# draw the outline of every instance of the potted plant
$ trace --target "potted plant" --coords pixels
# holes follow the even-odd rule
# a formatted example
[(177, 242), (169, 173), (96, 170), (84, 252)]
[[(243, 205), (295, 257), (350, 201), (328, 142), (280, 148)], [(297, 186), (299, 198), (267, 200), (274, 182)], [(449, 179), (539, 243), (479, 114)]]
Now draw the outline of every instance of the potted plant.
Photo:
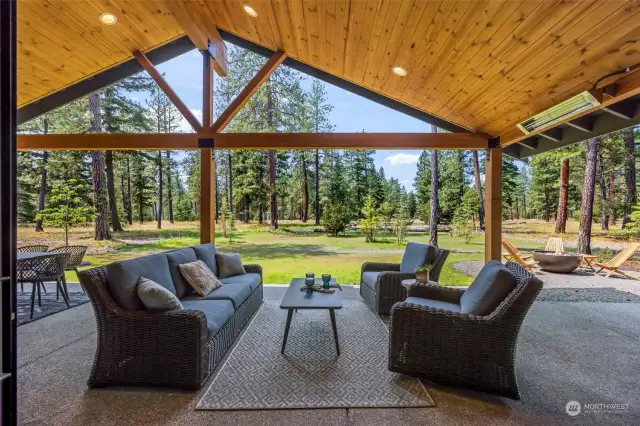
[(429, 280), (429, 272), (431, 268), (431, 265), (424, 265), (416, 269), (416, 281), (419, 282), (428, 282)]

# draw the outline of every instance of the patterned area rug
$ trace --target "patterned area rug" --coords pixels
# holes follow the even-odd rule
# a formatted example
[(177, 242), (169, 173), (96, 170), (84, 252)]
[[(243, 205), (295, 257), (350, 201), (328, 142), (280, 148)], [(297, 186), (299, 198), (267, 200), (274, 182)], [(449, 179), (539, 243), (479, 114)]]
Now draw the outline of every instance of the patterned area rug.
[[(50, 289), (48, 293), (41, 292), (41, 307), (38, 306), (37, 294), (35, 299), (33, 318), (30, 318), (31, 292), (17, 292), (17, 325), (19, 326), (48, 316), (64, 310), (68, 309), (62, 297), (57, 301), (55, 291)], [(89, 302), (88, 296), (82, 292), (69, 292), (69, 304), (71, 308), (84, 304)]]
[(387, 371), (388, 347), (388, 330), (378, 316), (361, 301), (345, 301), (343, 309), (335, 311), (341, 354), (337, 357), (328, 310), (301, 310), (294, 314), (284, 356), (280, 352), (287, 314), (276, 301), (266, 301), (255, 317), (197, 405), (198, 410), (232, 410), (373, 407), (430, 407), (436, 405), (419, 380)]

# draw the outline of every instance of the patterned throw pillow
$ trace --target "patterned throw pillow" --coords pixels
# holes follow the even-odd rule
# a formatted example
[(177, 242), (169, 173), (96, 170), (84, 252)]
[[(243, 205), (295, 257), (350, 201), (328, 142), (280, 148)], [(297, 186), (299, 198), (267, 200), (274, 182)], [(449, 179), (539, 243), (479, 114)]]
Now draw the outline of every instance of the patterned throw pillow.
[(140, 276), (136, 290), (139, 297), (145, 306), (149, 311), (183, 310), (183, 307), (179, 299), (170, 291), (154, 281)]
[(221, 286), (222, 284), (209, 268), (206, 265), (203, 261), (199, 260), (194, 262), (178, 265), (178, 269), (186, 281), (187, 281), (199, 296), (204, 296)]

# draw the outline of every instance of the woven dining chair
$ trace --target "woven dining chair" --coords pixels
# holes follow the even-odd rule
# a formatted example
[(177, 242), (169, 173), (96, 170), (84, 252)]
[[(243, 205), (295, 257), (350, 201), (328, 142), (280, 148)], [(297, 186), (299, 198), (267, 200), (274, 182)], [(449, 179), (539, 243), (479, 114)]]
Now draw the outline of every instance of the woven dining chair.
[[(29, 245), (27, 246), (18, 247), (16, 252), (26, 252), (30, 253), (37, 252), (47, 252), (48, 250), (48, 246), (46, 245)], [(20, 282), (21, 286), (21, 292), (24, 292), (24, 281), (20, 279), (20, 277), (18, 274), (18, 282)], [(42, 288), (46, 294), (47, 292), (46, 287), (45, 287), (43, 283)]]
[[(87, 246), (64, 246), (51, 249), (50, 252), (55, 253), (67, 253), (69, 256), (67, 262), (65, 266), (65, 271), (73, 271), (78, 275), (78, 267), (82, 262), (85, 254), (88, 248)], [(65, 289), (68, 294), (68, 290), (66, 287), (66, 279), (65, 281)], [(85, 292), (84, 286), (81, 284), (83, 292)], [(57, 290), (57, 298), (59, 298), (59, 293)]]
[(68, 295), (66, 291), (66, 281), (64, 275), (64, 271), (67, 260), (68, 254), (64, 253), (46, 256), (23, 260), (18, 263), (18, 273), (22, 275), (23, 282), (29, 282), (33, 283), (32, 288), (30, 317), (32, 320), (36, 294), (38, 299), (38, 306), (41, 306), (41, 287), (44, 287), (44, 282), (51, 281), (55, 281), (58, 290), (62, 295), (68, 308), (70, 307), (69, 302)]

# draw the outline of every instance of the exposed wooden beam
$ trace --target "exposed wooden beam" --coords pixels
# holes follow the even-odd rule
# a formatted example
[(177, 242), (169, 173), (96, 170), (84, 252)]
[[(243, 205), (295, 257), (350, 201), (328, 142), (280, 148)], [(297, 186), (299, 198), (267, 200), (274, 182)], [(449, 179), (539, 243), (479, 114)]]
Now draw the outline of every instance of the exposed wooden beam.
[(203, 114), (203, 120), (202, 125), (204, 129), (209, 129), (212, 123), (213, 119), (213, 84), (212, 59), (205, 53), (203, 53), (203, 98), (202, 102)]
[(585, 132), (590, 132), (593, 130), (594, 118), (590, 116), (586, 115), (566, 122), (566, 124), (572, 127)]
[(502, 230), (502, 148), (492, 148), (487, 150), (485, 169), (485, 261), (496, 260), (501, 260), (502, 246), (501, 248)]
[(290, 134), (272, 133), (221, 133), (217, 134), (174, 133), (170, 134), (80, 134), (18, 135), (18, 150), (138, 150), (169, 149), (201, 149), (199, 138), (214, 138), (216, 149), (381, 149), (449, 149), (453, 150), (484, 149), (488, 148), (488, 140), (480, 135), (468, 133), (297, 133)]
[(186, 119), (196, 132), (202, 132), (202, 126), (198, 120), (164, 79), (160, 73), (144, 54), (137, 50), (133, 52), (134, 56), (161, 89)]
[(500, 135), (501, 146), (505, 147), (518, 142), (522, 140), (541, 133), (557, 126), (565, 123), (569, 124), (568, 121), (574, 122), (580, 118), (586, 116), (595, 111), (604, 109), (608, 109), (613, 105), (640, 94), (640, 69), (628, 74), (615, 82), (615, 96), (604, 96), (602, 104), (593, 108), (584, 111), (576, 115), (554, 125), (529, 134), (525, 134), (514, 125), (513, 129), (506, 132)]
[(173, 13), (176, 20), (199, 51), (208, 51), (213, 60), (213, 67), (217, 74), (224, 78), (228, 73), (228, 63), (226, 46), (214, 24), (201, 16), (191, 8), (177, 0), (165, 0), (165, 2)]
[(238, 95), (229, 105), (223, 113), (218, 118), (211, 128), (212, 132), (220, 132), (225, 128), (249, 100), (269, 78), (277, 68), (286, 58), (286, 53), (277, 50)]
[(200, 240), (202, 244), (215, 242), (215, 167), (214, 152), (212, 148), (204, 148), (200, 150), (201, 157), (200, 184)]

